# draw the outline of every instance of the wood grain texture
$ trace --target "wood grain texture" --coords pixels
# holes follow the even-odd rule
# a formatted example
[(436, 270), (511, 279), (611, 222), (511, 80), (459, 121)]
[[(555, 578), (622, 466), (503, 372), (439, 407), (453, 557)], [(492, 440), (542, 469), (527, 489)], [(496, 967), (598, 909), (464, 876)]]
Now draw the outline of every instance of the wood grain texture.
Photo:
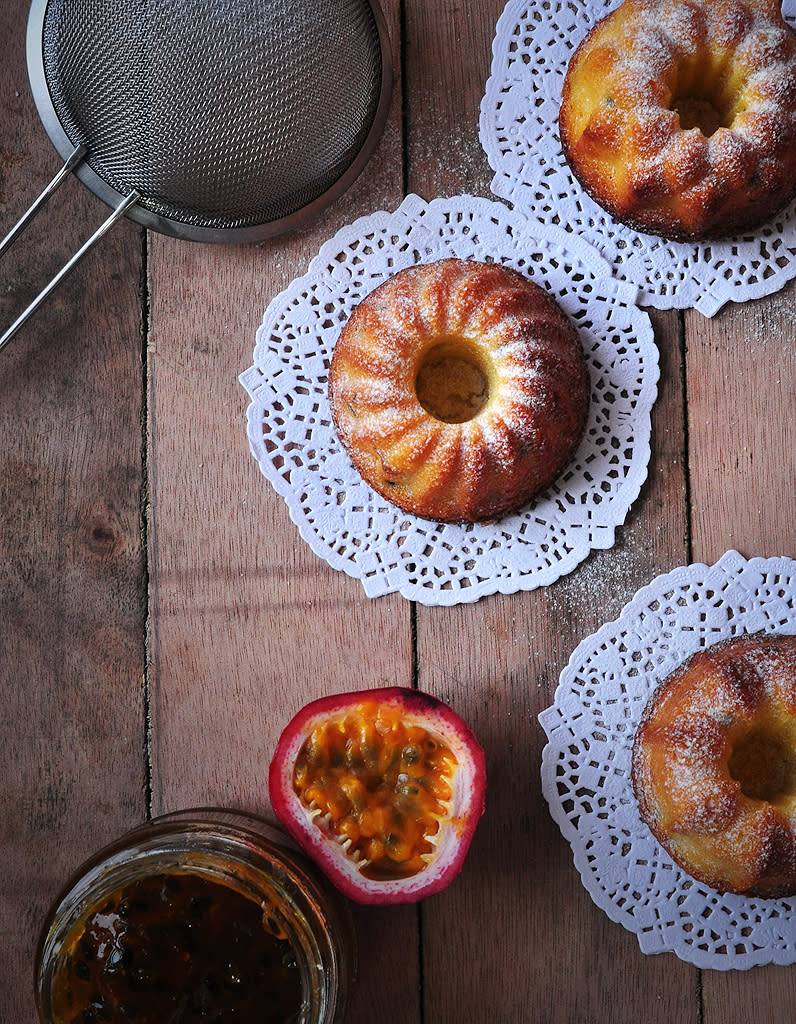
[[(386, 684), (417, 685), (447, 701), (470, 722), (488, 754), (487, 809), (463, 871), (450, 888), (417, 907), (354, 908), (360, 965), (345, 1024), (735, 1024), (792, 1019), (794, 968), (701, 973), (670, 955), (644, 956), (632, 936), (591, 903), (541, 794), (539, 771), (544, 736), (536, 715), (552, 702), (560, 673), (580, 640), (617, 615), (639, 587), (688, 560), (713, 562), (731, 546), (748, 555), (796, 554), (796, 284), (770, 298), (727, 308), (710, 321), (691, 312), (651, 314), (662, 365), (648, 478), (611, 550), (595, 552), (571, 574), (548, 588), (451, 608), (415, 607), (397, 596), (368, 600), (359, 582), (333, 570), (309, 549), (248, 451), (241, 372), (250, 365), (256, 328), (269, 301), (304, 270), (323, 242), (360, 215), (397, 207), (407, 191), (426, 198), (469, 193), (490, 197), (491, 172), (478, 138), (478, 116), (503, 0), (464, 5), (448, 0), (385, 0), (396, 78), (389, 121), (377, 152), (351, 189), (311, 225), (291, 235), (247, 247), (180, 243), (122, 222), (0, 356), (0, 750), (0, 851), (5, 869), (0, 895), (0, 1021), (33, 1024), (32, 957), (44, 910), (82, 858), (146, 816), (198, 804), (221, 804), (271, 816), (265, 777), (276, 739), (291, 715), (310, 699), (332, 692)], [(0, 4), (0, 235), (59, 167), (29, 96), (24, 59), (26, 5)], [(11, 320), (107, 212), (80, 184), (71, 181), (1, 265), (0, 324)]]
[[(141, 820), (145, 816), (144, 637), (144, 569), (139, 506), (142, 482), (140, 268), (141, 236), (131, 224), (123, 224), (79, 268), (0, 353), (0, 751), (0, 858), (4, 867), (0, 896), (0, 1020), (28, 1024), (34, 1020), (33, 952), (47, 909), (68, 877), (95, 848)], [(5, 234), (59, 167), (59, 160), (39, 122), (28, 90), (24, 54), (26, 5), (5, 5), (0, 10), (3, 57), (0, 65), (0, 234)], [(107, 212), (104, 206), (71, 180), (3, 259), (0, 324), (4, 330)]]
[[(597, 552), (568, 577), (540, 592), (487, 599), (473, 607), (418, 613), (420, 685), (451, 701), (471, 722), (487, 751), (489, 781), (487, 811), (461, 880), (424, 914), (425, 930), (427, 1015), (434, 1021), (527, 1021), (529, 1004), (539, 1022), (604, 1021), (698, 1021), (696, 971), (671, 957), (646, 957), (639, 952), (637, 941), (592, 904), (576, 873), (569, 848), (552, 821), (541, 793), (539, 776), (544, 734), (535, 719), (552, 702), (559, 675), (577, 642), (617, 615), (638, 587), (685, 556), (684, 477), (682, 411), (676, 314), (654, 317), (664, 372), (653, 420), (654, 453), (648, 480), (611, 552)], [(443, 939), (463, 920), (469, 925), (456, 947)], [(488, 987), (489, 1003), (477, 998)]]
[[(305, 269), (323, 241), (345, 224), (375, 209), (397, 207), (402, 197), (400, 66), (398, 62), (390, 119), (378, 150), (355, 185), (317, 221), (296, 234), (248, 247), (187, 246), (153, 236), (150, 247), (149, 407), (152, 498), (150, 569), (152, 666), (150, 676), (153, 813), (199, 804), (223, 804), (270, 816), (266, 772), (279, 734), (291, 716), (310, 700), (325, 693), (392, 683), (412, 685), (410, 606), (396, 595), (377, 602), (366, 599), (359, 583), (333, 570), (302, 542), (283, 501), (265, 480), (247, 448), (245, 414), (247, 396), (236, 378), (251, 362), (255, 333), (268, 302)], [(417, 912), (412, 908), (390, 913), (356, 908), (359, 978), (349, 1003), (352, 1023), (383, 1019), (407, 1024), (417, 1018), (418, 996)], [(398, 4), (384, 5), (393, 40), (399, 41)]]
[[(738, 307), (728, 307), (710, 321), (689, 314), (687, 367), (693, 551), (694, 560), (711, 564), (732, 547), (747, 557), (796, 556), (796, 317), (794, 313), (796, 281), (777, 295)], [(786, 1021), (792, 1019), (796, 995), (796, 972), (791, 968), (769, 966), (744, 972), (703, 972), (704, 1024), (743, 1024), (750, 1020)]]
[(791, 282), (781, 293), (738, 307), (728, 306), (711, 320), (688, 314), (688, 397), (694, 558), (699, 561), (714, 562), (730, 547), (748, 556), (796, 555), (796, 282)]
[[(677, 314), (654, 318), (664, 369), (655, 419), (655, 457), (648, 481), (612, 551), (596, 553), (571, 576), (540, 592), (490, 597), (471, 607), (418, 610), (418, 685), (451, 703), (473, 726), (488, 753), (488, 806), (463, 873), (452, 888), (426, 905), (423, 912), (424, 992), (425, 1019), (440, 1024), (489, 1022), (657, 1021), (698, 1021), (696, 971), (670, 958), (643, 957), (635, 940), (594, 907), (576, 875), (569, 850), (553, 823), (541, 794), (539, 774), (543, 734), (535, 718), (552, 700), (558, 676), (580, 639), (617, 614), (639, 586), (686, 555), (683, 406)], [(490, 174), (485, 158), (476, 160), (478, 107), (488, 74), (494, 25), (503, 5), (484, 5), (465, 21), (451, 8), (441, 20), (421, 6), (411, 8), (408, 23), (408, 114), (409, 190), (428, 196), (466, 192), (488, 195)], [(430, 140), (438, 141), (439, 157), (424, 151)]]

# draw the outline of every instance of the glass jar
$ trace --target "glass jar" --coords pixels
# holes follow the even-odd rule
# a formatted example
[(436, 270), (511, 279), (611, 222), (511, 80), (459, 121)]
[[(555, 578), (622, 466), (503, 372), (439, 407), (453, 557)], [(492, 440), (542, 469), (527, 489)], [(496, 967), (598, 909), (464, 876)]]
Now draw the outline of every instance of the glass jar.
[(200, 1020), (212, 1011), (224, 1019), (261, 1024), (333, 1024), (342, 1021), (353, 960), (353, 935), (347, 905), (281, 831), (251, 816), (217, 810), (195, 810), (165, 816), (135, 830), (87, 860), (57, 900), (45, 923), (36, 958), (36, 1000), (41, 1024), (65, 1024), (70, 1020), (115, 1021), (128, 1017), (139, 1020)]

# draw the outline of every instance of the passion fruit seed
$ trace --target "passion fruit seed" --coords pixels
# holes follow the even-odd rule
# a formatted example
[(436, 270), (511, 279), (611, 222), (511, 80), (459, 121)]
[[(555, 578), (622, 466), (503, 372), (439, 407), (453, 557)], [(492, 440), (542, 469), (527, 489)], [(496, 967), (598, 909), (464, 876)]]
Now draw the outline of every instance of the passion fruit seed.
[(375, 704), (363, 704), (336, 719), (327, 719), (317, 725), (306, 739), (297, 758), (293, 775), (293, 788), (317, 825), (338, 841), (366, 878), (392, 879), (412, 876), (423, 870), (433, 858), (441, 822), (451, 817), (452, 778), (458, 762), (449, 747), (439, 738), (421, 726), (409, 724), (401, 717), (401, 709)]

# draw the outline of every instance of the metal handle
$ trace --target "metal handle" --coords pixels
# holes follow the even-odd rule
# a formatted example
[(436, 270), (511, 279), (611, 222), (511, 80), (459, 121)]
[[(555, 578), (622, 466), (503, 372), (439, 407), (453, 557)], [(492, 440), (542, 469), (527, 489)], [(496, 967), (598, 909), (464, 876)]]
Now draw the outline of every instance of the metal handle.
[(0, 243), (0, 257), (9, 248), (12, 243), (50, 198), (72, 170), (82, 161), (86, 153), (86, 147), (80, 146), (75, 149), (60, 170), (40, 195)]
[[(140, 197), (139, 192), (132, 192), (115, 207), (110, 215), (86, 242), (77, 251), (6, 331), (0, 337), (0, 350), (12, 338), (21, 327), (58, 286), (83, 257), (107, 232), (110, 228)], [(4, 253), (51, 197), (68, 175), (84, 158), (86, 151), (82, 145), (74, 150), (60, 170), (40, 195), (0, 243), (0, 257)]]

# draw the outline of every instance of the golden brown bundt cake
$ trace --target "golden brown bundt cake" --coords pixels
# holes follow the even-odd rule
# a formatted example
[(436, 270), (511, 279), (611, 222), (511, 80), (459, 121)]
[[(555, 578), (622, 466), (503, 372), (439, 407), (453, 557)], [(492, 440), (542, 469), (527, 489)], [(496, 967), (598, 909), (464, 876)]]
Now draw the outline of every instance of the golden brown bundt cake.
[(691, 876), (720, 891), (767, 897), (796, 894), (796, 635), (757, 633), (723, 641), (693, 655), (655, 690), (645, 710), (633, 747), (633, 784), (642, 817), (664, 848)]
[(736, 234), (760, 226), (796, 196), (796, 34), (784, 23), (778, 0), (628, 0), (592, 28), (573, 55), (566, 74), (559, 119), (560, 138), (567, 161), (586, 191), (614, 217), (637, 229), (674, 240), (692, 241)]
[(444, 523), (488, 520), (521, 506), (559, 475), (585, 430), (589, 399), (589, 382), (583, 352), (573, 325), (548, 293), (513, 270), (500, 265), (453, 259), (402, 269), (370, 293), (354, 311), (336, 343), (329, 373), (329, 396), (336, 431), (359, 473), (377, 492), (402, 509)]

